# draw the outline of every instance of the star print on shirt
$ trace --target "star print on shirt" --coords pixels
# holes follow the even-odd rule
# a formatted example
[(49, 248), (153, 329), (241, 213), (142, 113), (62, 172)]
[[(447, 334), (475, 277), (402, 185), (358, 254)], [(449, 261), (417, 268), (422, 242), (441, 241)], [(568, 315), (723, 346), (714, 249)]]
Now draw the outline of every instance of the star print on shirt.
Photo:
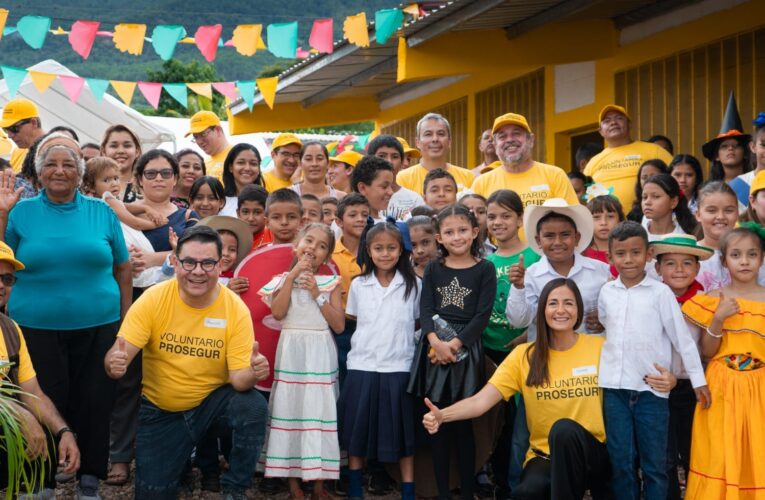
[(458, 278), (455, 276), (448, 286), (442, 287), (437, 287), (437, 291), (441, 296), (441, 308), (443, 308), (452, 305), (461, 309), (464, 309), (464, 299), (473, 291), (471, 290), (460, 286)]

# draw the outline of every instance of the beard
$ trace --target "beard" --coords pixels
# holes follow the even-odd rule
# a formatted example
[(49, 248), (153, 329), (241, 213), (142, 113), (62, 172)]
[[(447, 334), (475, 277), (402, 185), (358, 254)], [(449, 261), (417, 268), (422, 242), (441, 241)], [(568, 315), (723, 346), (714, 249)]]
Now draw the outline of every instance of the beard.
[(503, 150), (499, 156), (504, 163), (518, 163), (526, 160), (530, 158), (531, 154), (531, 148), (528, 143), (522, 146), (517, 152), (513, 153), (509, 153)]

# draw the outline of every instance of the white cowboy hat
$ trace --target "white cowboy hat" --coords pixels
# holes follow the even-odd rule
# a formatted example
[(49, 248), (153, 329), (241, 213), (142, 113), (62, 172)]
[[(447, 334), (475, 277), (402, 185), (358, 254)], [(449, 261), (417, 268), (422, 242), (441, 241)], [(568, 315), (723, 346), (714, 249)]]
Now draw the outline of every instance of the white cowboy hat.
[(530, 247), (540, 255), (544, 254), (536, 241), (537, 231), (537, 225), (540, 220), (548, 214), (552, 212), (559, 213), (572, 219), (576, 226), (577, 231), (580, 235), (580, 240), (574, 252), (580, 253), (587, 249), (591, 242), (593, 236), (594, 226), (592, 216), (586, 206), (580, 204), (570, 205), (562, 198), (552, 198), (545, 200), (542, 206), (536, 205), (527, 206), (524, 212), (524, 229)]
[(249, 254), (253, 244), (253, 234), (248, 224), (242, 220), (234, 217), (228, 216), (214, 215), (201, 220), (198, 224), (210, 227), (217, 231), (226, 230), (237, 236), (237, 257), (232, 270)]

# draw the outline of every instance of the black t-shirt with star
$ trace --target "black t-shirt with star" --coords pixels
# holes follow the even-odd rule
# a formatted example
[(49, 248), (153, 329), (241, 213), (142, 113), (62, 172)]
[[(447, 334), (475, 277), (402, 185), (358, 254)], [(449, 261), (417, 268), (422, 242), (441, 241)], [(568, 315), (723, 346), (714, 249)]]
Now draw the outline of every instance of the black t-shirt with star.
[(431, 261), (426, 267), (422, 283), (421, 306), (421, 325), (424, 336), (434, 331), (433, 315), (437, 314), (449, 323), (465, 324), (465, 326), (459, 334), (460, 339), (467, 348), (480, 339), (482, 334), (488, 323), (493, 307), (496, 291), (496, 274), (494, 266), (491, 262), (482, 259), (472, 267), (464, 269), (456, 269), (447, 267), (438, 260)]

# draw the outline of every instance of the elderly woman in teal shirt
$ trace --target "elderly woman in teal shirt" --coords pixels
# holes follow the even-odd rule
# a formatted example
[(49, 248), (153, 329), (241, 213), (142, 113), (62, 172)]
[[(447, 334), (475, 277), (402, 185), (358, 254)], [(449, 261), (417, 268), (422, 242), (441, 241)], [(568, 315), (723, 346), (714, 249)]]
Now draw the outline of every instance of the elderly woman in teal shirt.
[(104, 201), (84, 196), (77, 191), (85, 167), (79, 145), (67, 135), (55, 133), (45, 138), (38, 147), (35, 167), (43, 189), (38, 196), (19, 201), (20, 190), (13, 191), (13, 175), (3, 172), (0, 190), (0, 233), (19, 259), (26, 263), (26, 269), (17, 273), (18, 280), (8, 304), (9, 315), (20, 325), (42, 388), (77, 434), (81, 452), (79, 498), (97, 498), (99, 479), (106, 476), (109, 445), (109, 416), (112, 408), (115, 384), (106, 375), (103, 365), (104, 356), (113, 343), (121, 320), (131, 303), (132, 279), (128, 253), (118, 219)]

